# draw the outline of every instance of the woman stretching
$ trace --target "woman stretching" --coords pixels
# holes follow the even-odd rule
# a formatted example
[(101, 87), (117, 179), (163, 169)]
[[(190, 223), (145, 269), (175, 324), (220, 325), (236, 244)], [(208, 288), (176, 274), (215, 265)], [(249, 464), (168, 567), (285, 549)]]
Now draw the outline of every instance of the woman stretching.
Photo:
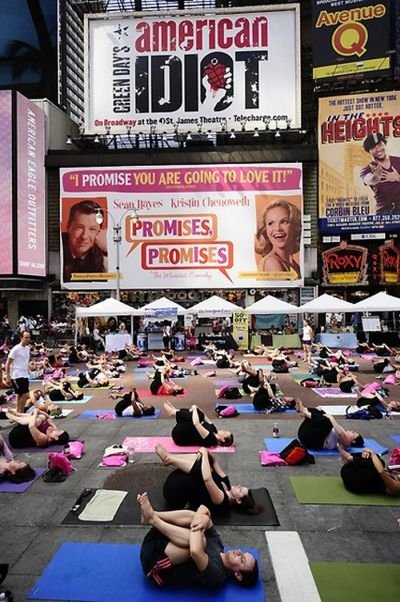
[(51, 401), (64, 401), (81, 400), (84, 396), (83, 392), (79, 392), (74, 390), (71, 383), (64, 377), (60, 382), (49, 380), (45, 385), (45, 389), (47, 394)]
[(314, 408), (306, 408), (301, 401), (296, 401), (296, 410), (304, 419), (298, 430), (298, 438), (303, 445), (309, 449), (319, 450), (326, 449), (336, 449), (338, 442), (346, 448), (353, 446), (361, 448), (364, 444), (364, 439), (360, 434), (354, 431), (347, 431), (339, 425), (335, 418), (325, 413), (322, 409)]
[(119, 399), (118, 403), (115, 405), (114, 410), (116, 415), (122, 417), (130, 416), (135, 417), (149, 416), (155, 414), (155, 407), (151, 405), (145, 405), (140, 400), (135, 387), (134, 386), (131, 390), (125, 393), (111, 393), (110, 397), (115, 400)]
[(364, 449), (361, 455), (353, 455), (344, 450), (342, 446), (338, 445), (338, 449), (341, 455), (343, 463), (341, 471), (341, 477), (346, 488), (353, 493), (362, 494), (385, 494), (391, 496), (400, 496), (400, 476), (397, 472), (386, 469), (384, 462), (380, 456), (368, 448)]
[(17, 460), (15, 461), (12, 453), (1, 435), (0, 436), (0, 481), (4, 479), (16, 483), (21, 483), (31, 481), (35, 476), (35, 471), (27, 463)]
[(54, 422), (49, 418), (48, 414), (35, 408), (31, 414), (27, 414), (19, 413), (14, 410), (10, 409), (6, 412), (7, 417), (10, 421), (16, 423), (9, 433), (9, 440), (10, 444), (13, 448), (38, 447), (46, 447), (53, 444), (59, 444), (63, 445), (69, 442), (69, 434), (65, 431), (58, 429)]
[(217, 513), (226, 513), (232, 508), (253, 514), (257, 514), (264, 509), (260, 506), (256, 506), (250, 489), (239, 485), (231, 486), (229, 479), (217, 461), (213, 453), (202, 446), (197, 454), (171, 454), (161, 445), (157, 445), (155, 451), (165, 465), (173, 466), (177, 469), (169, 474), (163, 486), (163, 494), (168, 505), (173, 509), (179, 509), (187, 507), (196, 508), (206, 503), (212, 514)]
[(154, 373), (152, 382), (150, 384), (150, 390), (153, 395), (176, 395), (181, 394), (185, 391), (183, 388), (175, 384), (171, 377), (172, 369), (168, 367), (163, 368), (157, 368)]
[(190, 446), (199, 445), (207, 447), (219, 446), (229, 446), (233, 444), (233, 435), (228, 431), (222, 430), (218, 430), (205, 413), (195, 405), (192, 405), (190, 409), (177, 409), (171, 402), (165, 401), (164, 407), (168, 415), (175, 418), (176, 424), (173, 429), (171, 435), (176, 445), (185, 446)]

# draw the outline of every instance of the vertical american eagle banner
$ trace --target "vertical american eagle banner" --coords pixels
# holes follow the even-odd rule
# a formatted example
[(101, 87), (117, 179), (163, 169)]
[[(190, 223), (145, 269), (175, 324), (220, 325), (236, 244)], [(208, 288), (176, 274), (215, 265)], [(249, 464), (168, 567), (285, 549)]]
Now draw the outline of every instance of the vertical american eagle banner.
[(300, 127), (300, 54), (299, 5), (265, 7), (261, 10), (248, 9), (217, 10), (213, 13), (201, 11), (189, 16), (140, 13), (140, 18), (132, 15), (85, 15), (86, 65), (85, 88), (88, 92), (85, 99), (85, 131), (89, 134), (97, 133), (126, 134), (128, 129), (131, 133), (194, 132), (199, 130), (217, 132), (233, 130), (264, 128), (271, 122), (278, 126)]
[(303, 284), (304, 276), (302, 226), (302, 165), (297, 163), (283, 164), (249, 164), (103, 168), (60, 169), (60, 190), (61, 280), (64, 287), (71, 290), (114, 289), (119, 274), (121, 288), (130, 289), (266, 287), (296, 287)]

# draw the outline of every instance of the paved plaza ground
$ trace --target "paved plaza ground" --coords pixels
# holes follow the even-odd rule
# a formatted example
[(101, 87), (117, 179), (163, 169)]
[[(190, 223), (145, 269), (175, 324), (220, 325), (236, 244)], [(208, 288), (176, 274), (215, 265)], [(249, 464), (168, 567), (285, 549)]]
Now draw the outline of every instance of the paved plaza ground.
[[(279, 527), (256, 526), (252, 527), (222, 526), (218, 528), (226, 545), (238, 547), (245, 546), (258, 548), (261, 561), (261, 573), (266, 601), (277, 602), (281, 599), (264, 531), (298, 532), (309, 562), (327, 562), (400, 564), (400, 530), (396, 520), (400, 517), (400, 507), (387, 506), (327, 505), (307, 505), (298, 503), (289, 478), (293, 475), (321, 476), (338, 476), (341, 464), (338, 457), (317, 457), (315, 465), (284, 467), (261, 467), (257, 453), (264, 448), (263, 439), (272, 436), (272, 424), (278, 422), (281, 437), (295, 437), (300, 420), (297, 414), (246, 415), (223, 420), (223, 428), (231, 429), (235, 436), (236, 454), (218, 454), (221, 463), (233, 482), (239, 482), (252, 487), (266, 487), (270, 494), (280, 523)], [(158, 419), (118, 419), (114, 420), (80, 419), (78, 414), (87, 409), (109, 409), (113, 407), (108, 390), (90, 391), (91, 399), (87, 404), (64, 404), (74, 412), (60, 422), (73, 439), (85, 440), (86, 450), (82, 459), (73, 462), (78, 469), (62, 483), (47, 483), (39, 479), (23, 494), (0, 493), (0, 562), (8, 562), (11, 570), (2, 588), (11, 590), (18, 602), (26, 600), (28, 593), (63, 542), (102, 542), (141, 543), (148, 527), (136, 525), (115, 526), (108, 524), (67, 526), (60, 524), (84, 488), (101, 488), (105, 480), (115, 469), (98, 468), (104, 448), (112, 444), (122, 442), (126, 436), (169, 435), (173, 424), (162, 407), (163, 397), (151, 397), (151, 403), (162, 409)], [(233, 375), (228, 370), (217, 370), (217, 378), (205, 378), (205, 368), (199, 367), (199, 375), (182, 379), (187, 395), (173, 399), (179, 407), (188, 407), (194, 403), (204, 408), (210, 416), (214, 416), (216, 381), (231, 379)], [(390, 450), (397, 446), (389, 435), (400, 434), (400, 416), (391, 419), (356, 421), (339, 418), (340, 422), (379, 442)], [(346, 405), (355, 401), (350, 399), (320, 399), (313, 390), (300, 387), (291, 377), (295, 373), (278, 375), (278, 381), (284, 393), (302, 399), (306, 405)], [(135, 384), (138, 390), (148, 390), (149, 383), (142, 370), (136, 369), (136, 362), (130, 362), (121, 383), (127, 385)], [(49, 449), (33, 453), (17, 453), (18, 457), (28, 461), (34, 467), (45, 467)], [(374, 380), (371, 362), (356, 358), (360, 363), (359, 379), (363, 382)], [(157, 462), (156, 454), (133, 454), (134, 466)], [(398, 386), (389, 387), (390, 399), (399, 399)], [(1, 431), (4, 435), (12, 426), (1, 420)], [(300, 359), (298, 373), (308, 372)], [(344, 591), (342, 601), (355, 600)], [(250, 359), (254, 364), (266, 364), (265, 360)], [(251, 401), (245, 397), (238, 402)]]

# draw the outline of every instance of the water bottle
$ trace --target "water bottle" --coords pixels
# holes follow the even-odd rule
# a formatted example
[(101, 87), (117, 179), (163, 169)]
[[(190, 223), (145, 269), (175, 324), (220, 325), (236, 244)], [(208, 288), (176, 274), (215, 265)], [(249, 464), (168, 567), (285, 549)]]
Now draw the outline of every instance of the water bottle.
[(278, 438), (280, 437), (280, 433), (278, 423), (275, 422), (273, 425), (272, 434), (273, 434), (273, 438)]

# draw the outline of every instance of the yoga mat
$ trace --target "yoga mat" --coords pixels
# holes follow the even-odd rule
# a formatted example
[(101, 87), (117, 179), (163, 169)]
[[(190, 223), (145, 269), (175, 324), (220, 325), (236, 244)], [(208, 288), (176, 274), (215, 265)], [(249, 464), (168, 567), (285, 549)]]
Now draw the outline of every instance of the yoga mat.
[[(261, 411), (255, 410), (253, 404), (249, 403), (239, 403), (235, 400), (228, 400), (222, 399), (225, 403), (222, 405), (235, 405), (240, 415), (241, 414), (264, 414), (265, 416), (265, 411)], [(279, 414), (296, 413), (296, 411), (292, 409), (288, 409), (280, 412), (272, 412), (275, 414)], [(222, 404), (218, 403), (215, 407)]]
[(315, 380), (319, 382), (319, 378), (320, 377), (315, 374), (309, 372), (307, 373), (295, 374), (291, 373), (291, 376), (294, 381), (299, 384), (299, 382), (305, 379)]
[[(269, 451), (280, 453), (292, 440), (292, 438), (265, 438), (264, 441), (265, 448)], [(365, 447), (373, 450), (374, 452), (382, 455), (388, 452), (388, 449), (373, 439), (365, 439), (365, 444), (363, 448), (357, 447), (350, 447), (346, 449), (352, 453), (361, 453)], [(330, 449), (317, 450), (309, 449), (308, 451), (312, 454), (318, 456), (334, 455), (339, 456), (338, 450), (334, 449), (328, 450)]]
[[(86, 387), (86, 386), (81, 388), (76, 385), (72, 385), (73, 389), (76, 391), (82, 391), (87, 390), (91, 391), (104, 390), (108, 390), (114, 387), (115, 386), (115, 382), (113, 383), (108, 384), (110, 385), (99, 387)], [(115, 378), (112, 380), (116, 380)]]
[(346, 599), (355, 602), (398, 602), (400, 589), (400, 578), (399, 565), (391, 564), (353, 563), (317, 562), (310, 562), (310, 567), (321, 598), (325, 602), (342, 602)]
[(320, 387), (312, 389), (314, 393), (318, 395), (323, 398), (329, 398), (327, 397), (336, 398), (356, 398), (358, 397), (357, 393), (343, 393), (339, 387)]
[(381, 494), (355, 494), (346, 490), (340, 477), (296, 476), (289, 477), (297, 499), (300, 504), (319, 504), (373, 506), (400, 506), (400, 498)]
[(400, 435), (390, 435), (390, 436), (395, 442), (400, 444)]
[(238, 381), (234, 378), (230, 379), (222, 380), (216, 380), (212, 381), (212, 384), (217, 387), (228, 386), (236, 387), (240, 388), (242, 385), (242, 383)]
[(361, 354), (360, 357), (365, 360), (373, 360), (378, 358), (378, 356), (374, 353), (370, 353), (366, 354)]
[(0, 479), (0, 493), (22, 493), (28, 489), (36, 480), (38, 480), (43, 473), (48, 469), (42, 468), (35, 469), (35, 477), (32, 481), (16, 484), (18, 483), (13, 483), (5, 479)]
[[(134, 600), (150, 602), (226, 602), (248, 602), (250, 595), (252, 602), (264, 602), (264, 592), (260, 578), (252, 589), (242, 588), (230, 581), (223, 589), (212, 591), (205, 589), (185, 587), (162, 589), (143, 576), (140, 560), (140, 545), (129, 544), (68, 542), (62, 544), (45, 569), (36, 584), (28, 595), (28, 599), (51, 600), (60, 600), (76, 602), (106, 602), (110, 601), (127, 602)], [(243, 547), (243, 551), (248, 551), (258, 558), (257, 550)]]
[(9, 439), (8, 433), (2, 433), (3, 437), (7, 444), (11, 449), (15, 449), (17, 452), (22, 453), (44, 452), (62, 452), (64, 449), (64, 445), (53, 444), (47, 447), (39, 447), (35, 446), (22, 448), (15, 448), (10, 444)]
[[(172, 395), (171, 394), (167, 395), (153, 395), (150, 390), (150, 389), (146, 390), (137, 390), (137, 395), (138, 393), (139, 398), (146, 397), (163, 397), (167, 396), (168, 397), (172, 397)], [(181, 393), (176, 396), (177, 398), (182, 397), (186, 397), (187, 395), (187, 391), (183, 391), (185, 392)]]
[[(109, 523), (115, 525), (141, 525), (141, 519), (140, 509), (136, 501), (137, 494), (146, 489), (154, 507), (160, 510), (166, 510), (170, 509), (166, 504), (159, 486), (153, 489), (144, 486), (144, 482), (136, 482), (136, 489), (129, 490), (119, 506), (113, 519), (107, 520), (103, 520), (99, 511), (99, 518), (88, 519), (82, 522), (80, 515), (99, 491), (95, 489), (86, 497), (81, 500), (78, 499), (76, 503), (80, 502), (78, 510), (74, 512), (71, 509), (61, 523), (63, 524), (73, 525), (88, 524), (96, 524), (100, 522)], [(256, 504), (261, 506), (265, 509), (257, 515), (243, 513), (233, 509), (229, 512), (223, 515), (213, 515), (213, 521), (216, 525), (233, 526), (279, 526), (280, 524), (274, 507), (268, 491), (265, 488), (251, 489)], [(129, 466), (118, 471), (128, 470)]]
[(74, 411), (75, 410), (69, 409), (62, 409), (62, 416), (57, 417), (53, 418), (53, 419), (57, 420), (61, 418), (65, 418), (66, 417)]
[(67, 400), (65, 399), (61, 401), (60, 401), (56, 403), (65, 404), (84, 404), (88, 402), (92, 397), (92, 395), (84, 395), (84, 397), (80, 400)]
[(345, 416), (346, 414), (346, 408), (350, 407), (348, 406), (350, 405), (324, 405), (322, 406), (321, 406), (326, 414), (337, 416)]
[[(186, 446), (184, 447), (175, 445), (171, 437), (167, 436), (151, 436), (149, 437), (126, 437), (122, 444), (133, 450), (136, 453), (150, 453), (154, 452), (156, 444), (161, 444), (168, 450), (166, 451), (185, 453), (198, 452), (201, 446)], [(213, 452), (228, 453), (232, 453), (236, 451), (236, 449), (234, 445), (226, 447), (220, 446), (208, 448)]]
[[(126, 416), (121, 417), (114, 414), (114, 409), (89, 409), (79, 414), (78, 418), (83, 419), (94, 419), (99, 418), (108, 414), (113, 413), (115, 418), (132, 418), (137, 419), (136, 417)], [(144, 416), (138, 417), (141, 419), (151, 419), (158, 418), (160, 414), (161, 410), (156, 408), (154, 415), (148, 416)]]

